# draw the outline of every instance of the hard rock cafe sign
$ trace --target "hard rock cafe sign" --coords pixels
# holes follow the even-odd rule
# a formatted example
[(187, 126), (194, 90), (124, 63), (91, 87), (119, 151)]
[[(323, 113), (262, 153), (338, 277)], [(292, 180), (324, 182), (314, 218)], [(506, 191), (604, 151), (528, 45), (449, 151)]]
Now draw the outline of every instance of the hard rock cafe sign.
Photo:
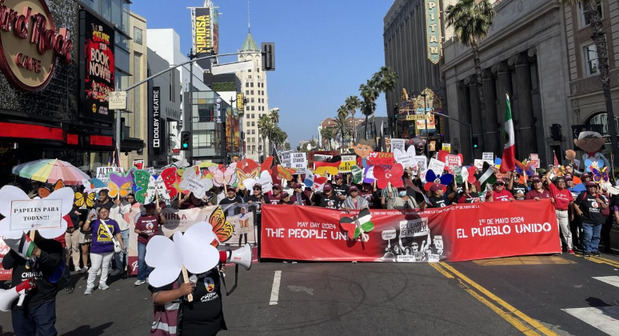
[(71, 52), (73, 43), (69, 36), (69, 31), (65, 28), (56, 28), (49, 10), (44, 0), (0, 0), (0, 68), (9, 81), (16, 86), (27, 91), (35, 91), (43, 89), (52, 78), (56, 61), (56, 57), (60, 57), (67, 64), (71, 63)]

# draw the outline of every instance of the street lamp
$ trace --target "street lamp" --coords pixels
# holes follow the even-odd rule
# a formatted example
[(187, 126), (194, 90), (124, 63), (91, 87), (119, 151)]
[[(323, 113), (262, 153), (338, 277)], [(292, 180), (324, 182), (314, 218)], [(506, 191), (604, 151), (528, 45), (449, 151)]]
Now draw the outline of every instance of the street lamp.
[(429, 155), (428, 147), (429, 145), (429, 135), (427, 119), (427, 112), (428, 114), (427, 107), (427, 95), (423, 90), (420, 94), (424, 99), (424, 112), (425, 132), (426, 141), (425, 148), (425, 155)]

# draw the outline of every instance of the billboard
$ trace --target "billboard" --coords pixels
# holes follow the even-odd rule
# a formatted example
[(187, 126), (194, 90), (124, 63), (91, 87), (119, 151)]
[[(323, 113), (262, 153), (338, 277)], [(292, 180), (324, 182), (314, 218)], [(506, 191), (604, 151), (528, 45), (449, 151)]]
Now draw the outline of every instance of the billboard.
[(114, 48), (114, 29), (107, 25), (85, 10), (80, 11), (80, 45), (83, 46), (80, 51), (80, 91), (82, 117), (94, 117), (100, 119), (111, 120), (112, 114), (109, 110), (109, 92), (114, 91), (115, 75)]

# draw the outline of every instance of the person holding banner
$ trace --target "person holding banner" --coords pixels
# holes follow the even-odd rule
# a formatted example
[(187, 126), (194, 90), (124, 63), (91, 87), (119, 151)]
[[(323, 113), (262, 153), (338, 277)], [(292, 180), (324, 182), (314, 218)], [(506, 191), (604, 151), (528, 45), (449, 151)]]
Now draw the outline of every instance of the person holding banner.
[(311, 203), (308, 197), (304, 192), (304, 186), (300, 183), (295, 183), (294, 186), (294, 192), (291, 198), (293, 200), (293, 204), (298, 205), (306, 206), (311, 205)]
[[(37, 232), (32, 242), (27, 235), (16, 241), (15, 247), (7, 239), (6, 243), (12, 247), (9, 253), (5, 255), (2, 261), (2, 267), (7, 270), (12, 269), (12, 285), (17, 285), (25, 281), (34, 279), (35, 287), (28, 292), (22, 306), (18, 307), (15, 302), (11, 308), (13, 330), (18, 336), (39, 335), (58, 335), (55, 327), (56, 317), (55, 301), (58, 290), (58, 282), (62, 273), (64, 249), (58, 241), (51, 239), (44, 239)], [(14, 248), (22, 247), (19, 251)]]
[(277, 184), (273, 184), (272, 189), (273, 190), (269, 192), (264, 196), (265, 202), (265, 203), (270, 204), (279, 204), (281, 199), (281, 195), (282, 189), (281, 185)]
[(544, 188), (543, 183), (539, 176), (533, 176), (531, 179), (532, 187), (530, 191), (526, 193), (525, 200), (533, 200), (550, 199), (554, 201), (549, 191)]
[(447, 197), (445, 197), (444, 192), (440, 185), (433, 183), (431, 187), (430, 188), (430, 192), (431, 194), (429, 198), (430, 204), (427, 206), (430, 208), (438, 208), (445, 207), (451, 204), (451, 203)]
[(225, 198), (220, 201), (219, 200), (219, 205), (234, 204), (244, 203), (244, 202), (243, 198), (237, 195), (236, 188), (235, 188), (231, 186), (227, 186), (226, 198)]
[(488, 200), (491, 201), (495, 202), (500, 201), (514, 201), (514, 197), (513, 196), (509, 191), (505, 189), (505, 183), (504, 181), (499, 179), (494, 183), (493, 188), (489, 194), (488, 196)]
[(124, 251), (124, 243), (121, 236), (119, 227), (117, 222), (109, 218), (109, 210), (103, 206), (97, 209), (98, 219), (93, 221), (94, 213), (89, 214), (88, 220), (84, 223), (84, 230), (92, 229), (92, 239), (90, 255), (91, 265), (87, 281), (87, 286), (84, 295), (90, 295), (94, 289), (98, 271), (101, 269), (101, 275), (98, 288), (101, 290), (106, 290), (110, 287), (107, 284), (108, 272), (109, 266), (115, 250), (115, 240)]
[(138, 234), (138, 272), (137, 279), (134, 283), (135, 286), (139, 286), (145, 283), (148, 276), (152, 270), (145, 262), (146, 251), (146, 247), (149, 240), (156, 235), (161, 235), (161, 225), (166, 221), (161, 213), (161, 209), (159, 203), (151, 204), (153, 203), (145, 205), (146, 213), (138, 218), (135, 224), (134, 232)]
[(323, 192), (316, 195), (317, 199), (317, 205), (324, 208), (335, 209), (340, 209), (340, 202), (338, 197), (334, 193), (331, 184), (325, 184), (323, 188)]
[(560, 231), (564, 238), (568, 254), (574, 254), (572, 242), (572, 234), (570, 229), (568, 211), (573, 202), (573, 198), (571, 192), (566, 187), (566, 183), (564, 177), (559, 177), (555, 179), (555, 183), (551, 183), (547, 174), (545, 178), (548, 182), (549, 187), (555, 206), (555, 210)]

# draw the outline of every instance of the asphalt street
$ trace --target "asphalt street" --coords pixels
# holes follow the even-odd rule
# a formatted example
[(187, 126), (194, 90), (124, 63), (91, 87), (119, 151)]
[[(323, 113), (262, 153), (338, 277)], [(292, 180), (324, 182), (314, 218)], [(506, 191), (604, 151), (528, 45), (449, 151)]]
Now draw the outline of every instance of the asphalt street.
[[(540, 256), (494, 259), (470, 262), (430, 264), (328, 263), (294, 263), (266, 262), (254, 264), (250, 272), (239, 271), (239, 286), (231, 295), (224, 298), (224, 311), (229, 330), (221, 335), (498, 335), (599, 335), (619, 333), (619, 258), (608, 256), (586, 260), (581, 257), (564, 254), (560, 256)], [(84, 296), (85, 277), (76, 274), (76, 291), (71, 294), (60, 292), (57, 299), (57, 328), (60, 335), (148, 335), (152, 314), (150, 294), (146, 286), (134, 287), (132, 279), (113, 281), (108, 291), (96, 291), (90, 296)], [(0, 335), (13, 335), (9, 313), (0, 313)], [(229, 267), (227, 285), (232, 286), (234, 273)]]

